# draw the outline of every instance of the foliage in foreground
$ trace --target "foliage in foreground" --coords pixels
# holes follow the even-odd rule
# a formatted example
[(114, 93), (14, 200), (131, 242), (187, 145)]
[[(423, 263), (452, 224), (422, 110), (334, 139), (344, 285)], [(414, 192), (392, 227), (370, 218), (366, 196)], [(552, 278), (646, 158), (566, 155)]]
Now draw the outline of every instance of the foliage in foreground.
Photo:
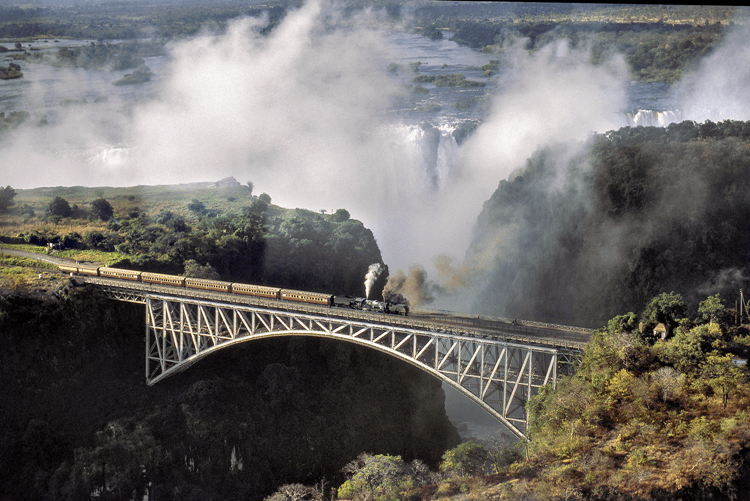
[[(529, 404), (532, 458), (521, 470), (536, 473), (536, 478), (530, 483), (536, 491), (547, 492), (549, 499), (568, 498), (598, 499), (627, 496), (636, 499), (648, 499), (662, 492), (679, 492), (731, 498), (736, 492), (741, 473), (749, 467), (742, 461), (750, 443), (750, 390), (747, 367), (734, 362), (733, 353), (747, 357), (748, 340), (747, 329), (730, 326), (727, 321), (734, 316), (723, 305), (718, 294), (700, 303), (698, 319), (692, 320), (676, 316), (685, 309), (678, 294), (659, 295), (645, 309), (642, 322), (632, 313), (616, 317), (595, 334), (587, 348), (578, 374), (560, 383), (555, 391), (546, 387)], [(667, 340), (656, 340), (647, 329), (656, 320), (677, 326)], [(518, 495), (523, 488), (517, 485), (508, 489)]]
[[(726, 308), (718, 293), (700, 303), (696, 320), (682, 317), (687, 309), (680, 294), (664, 293), (651, 300), (640, 317), (633, 313), (617, 316), (595, 334), (586, 349), (578, 373), (560, 382), (555, 390), (547, 385), (529, 403), (531, 441), (528, 445), (528, 459), (524, 462), (520, 444), (493, 448), (468, 441), (444, 453), (438, 472), (429, 471), (417, 462), (408, 465), (398, 456), (363, 454), (343, 468), (349, 479), (335, 491), (338, 499), (367, 500), (498, 499), (565, 500), (578, 499), (736, 499), (747, 475), (750, 444), (750, 384), (747, 367), (736, 363), (737, 357), (748, 357), (750, 337), (747, 327), (733, 327), (734, 311)], [(300, 491), (298, 486), (284, 486), (265, 501), (289, 501), (295, 499), (327, 499), (325, 491), (307, 488), (308, 497), (294, 497), (287, 494)], [(665, 341), (651, 335), (656, 322), (675, 327)]]
[[(431, 471), (427, 465), (418, 459), (407, 463), (398, 455), (362, 453), (342, 469), (349, 479), (331, 492), (338, 499), (358, 501), (384, 501), (430, 499), (434, 496), (441, 497), (457, 493), (464, 493), (481, 489), (485, 484), (482, 476), (486, 473), (498, 471), (519, 458), (515, 447), (498, 443), (487, 446), (469, 440), (445, 452), (442, 457), (438, 472)], [(265, 501), (299, 501), (303, 500), (316, 501), (328, 499), (328, 493), (318, 486), (307, 487), (297, 484), (283, 485), (271, 496), (267, 497)], [(498, 454), (491, 453), (493, 445), (497, 448)]]

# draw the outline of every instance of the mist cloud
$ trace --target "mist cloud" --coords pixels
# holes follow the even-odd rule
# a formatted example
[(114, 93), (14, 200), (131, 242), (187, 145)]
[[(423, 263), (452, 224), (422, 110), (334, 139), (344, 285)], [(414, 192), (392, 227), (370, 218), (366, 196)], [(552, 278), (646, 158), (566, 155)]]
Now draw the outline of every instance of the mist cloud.
[(733, 29), (728, 33), (723, 43), (709, 56), (702, 60), (694, 71), (687, 74), (674, 90), (675, 100), (680, 103), (682, 119), (703, 122), (707, 120), (720, 121), (728, 119), (737, 120), (746, 120), (750, 118), (750, 94), (747, 89), (750, 81), (750, 47), (747, 42), (750, 32), (750, 24), (735, 24)]
[[(13, 169), (4, 182), (18, 188), (74, 184), (122, 186), (216, 180), (228, 176), (254, 183), (256, 192), (268, 192), (279, 206), (332, 210), (344, 207), (373, 230), (390, 270), (407, 269), (412, 265), (440, 283), (424, 298), (473, 286), (495, 259), (513, 250), (517, 235), (509, 224), (504, 234), (471, 235), (478, 215), (501, 181), (510, 178), (544, 144), (584, 140), (591, 132), (620, 128), (626, 101), (627, 67), (619, 55), (594, 67), (587, 49), (574, 49), (565, 41), (554, 42), (532, 53), (523, 49), (524, 39), (514, 44), (506, 39), (498, 88), (486, 119), (461, 146), (441, 139), (439, 132), (389, 122), (386, 113), (393, 97), (404, 91), (385, 69), (398, 53), (378, 31), (369, 28), (376, 13), (361, 12), (346, 20), (348, 29), (331, 29), (341, 12), (334, 2), (314, 0), (289, 13), (268, 36), (259, 34), (267, 20), (250, 18), (232, 21), (224, 34), (208, 33), (173, 45), (169, 65), (155, 78), (156, 97), (129, 105), (116, 100), (69, 107), (51, 127), (19, 130), (0, 145), (0, 154)], [(745, 76), (747, 49), (733, 49), (729, 41), (684, 89), (698, 100), (713, 85), (729, 98)], [(556, 175), (549, 179), (549, 192), (569, 185), (568, 161), (561, 160)], [(431, 164), (426, 166), (424, 151), (412, 135), (433, 134)], [(714, 84), (706, 74), (717, 74), (730, 56), (737, 72)], [(482, 251), (463, 256), (472, 238), (483, 241)], [(76, 72), (63, 83), (77, 85)]]

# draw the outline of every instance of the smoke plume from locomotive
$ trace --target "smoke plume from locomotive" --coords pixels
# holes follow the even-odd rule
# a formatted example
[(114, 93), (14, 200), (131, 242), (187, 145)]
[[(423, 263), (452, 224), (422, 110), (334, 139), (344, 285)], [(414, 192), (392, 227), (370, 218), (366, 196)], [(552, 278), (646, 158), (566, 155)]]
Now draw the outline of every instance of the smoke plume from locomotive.
[(379, 263), (374, 263), (369, 266), (368, 271), (366, 275), (364, 284), (365, 286), (365, 297), (370, 300), (370, 293), (371, 289), (375, 282), (382, 272), (384, 267)]

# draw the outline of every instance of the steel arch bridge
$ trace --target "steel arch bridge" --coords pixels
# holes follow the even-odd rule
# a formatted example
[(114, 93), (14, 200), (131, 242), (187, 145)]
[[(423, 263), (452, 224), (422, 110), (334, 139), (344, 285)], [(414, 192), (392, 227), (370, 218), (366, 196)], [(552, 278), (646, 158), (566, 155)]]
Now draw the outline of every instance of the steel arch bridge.
[(572, 367), (574, 352), (551, 347), (516, 342), (454, 330), (447, 333), (436, 328), (410, 326), (407, 321), (393, 322), (390, 314), (387, 323), (354, 316), (341, 316), (331, 309), (301, 311), (257, 304), (244, 304), (204, 298), (105, 286), (105, 294), (114, 299), (145, 304), (146, 315), (146, 381), (151, 385), (182, 371), (213, 352), (243, 342), (281, 336), (314, 336), (350, 342), (381, 351), (413, 365), (451, 385), (505, 425), (513, 433), (524, 440), (527, 426), (526, 402), (545, 384), (556, 385), (559, 369)]

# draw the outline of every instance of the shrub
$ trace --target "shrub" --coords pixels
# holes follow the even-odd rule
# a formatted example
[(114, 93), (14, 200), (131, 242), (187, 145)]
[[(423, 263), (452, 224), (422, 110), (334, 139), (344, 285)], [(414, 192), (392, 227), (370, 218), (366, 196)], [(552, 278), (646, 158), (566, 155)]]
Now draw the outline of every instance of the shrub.
[(480, 445), (472, 441), (468, 441), (461, 444), (445, 453), (442, 458), (443, 460), (440, 466), (440, 470), (446, 474), (452, 476), (478, 475), (484, 472), (485, 466), (490, 458), (488, 452)]

